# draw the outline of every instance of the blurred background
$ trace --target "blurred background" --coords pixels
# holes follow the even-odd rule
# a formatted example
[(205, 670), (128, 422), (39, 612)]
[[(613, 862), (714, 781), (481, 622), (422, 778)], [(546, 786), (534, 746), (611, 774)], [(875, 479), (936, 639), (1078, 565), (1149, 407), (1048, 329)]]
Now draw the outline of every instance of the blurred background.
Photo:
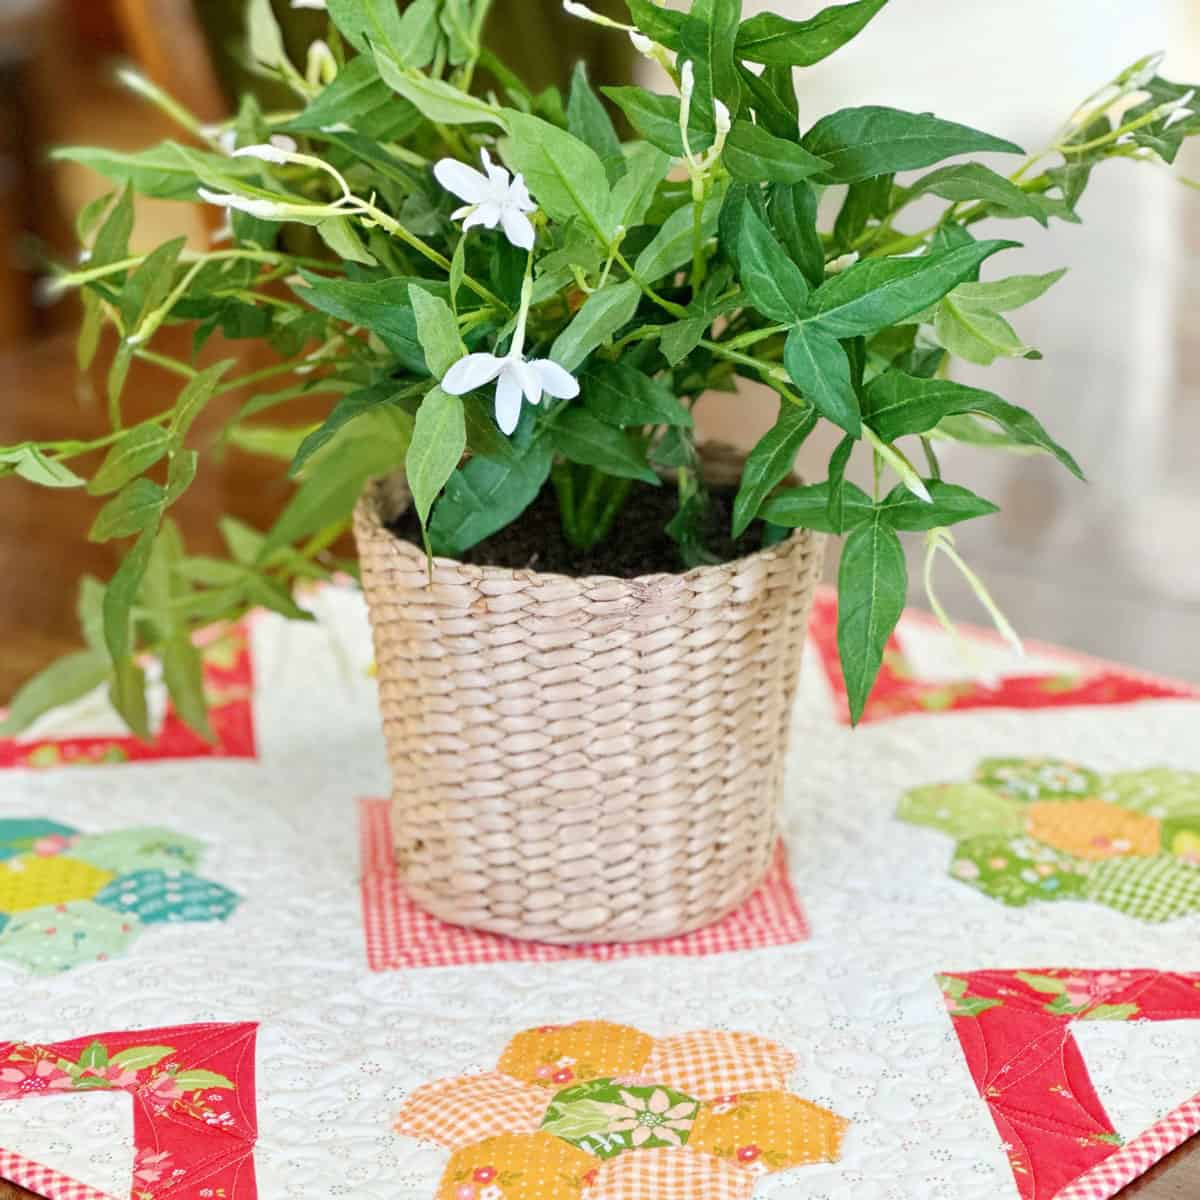
[[(1092, 481), (1085, 487), (1041, 457), (995, 457), (960, 448), (947, 453), (946, 471), (1001, 505), (1004, 514), (970, 528), (959, 543), (1022, 633), (1169, 674), (1200, 681), (1200, 278), (1192, 268), (1200, 249), (1200, 192), (1184, 188), (1165, 170), (1118, 161), (1099, 170), (1082, 205), (1084, 226), (1053, 225), (1005, 263), (1015, 271), (1071, 270), (1050, 296), (1017, 315), (1019, 332), (1046, 357), (960, 375), (1029, 407), (1080, 458)], [(176, 134), (159, 115), (113, 81), (114, 65), (133, 62), (207, 121), (228, 116), (239, 87), (265, 88), (240, 65), (242, 0), (0, 0), (0, 444), (31, 437), (73, 436), (100, 423), (91, 382), (76, 375), (72, 342), (79, 314), (72, 299), (46, 305), (39, 279), (41, 256), (74, 256), (73, 213), (108, 187), (79, 166), (47, 162), (49, 146), (81, 142), (131, 150)], [(857, 42), (801, 77), (801, 106), (806, 122), (840, 106), (871, 103), (938, 112), (1037, 148), (1079, 101), (1145, 52), (1168, 50), (1163, 73), (1174, 79), (1200, 79), (1200, 3), (1186, 0), (894, 0)], [(74, 595), (80, 573), (111, 574), (113, 548), (85, 542), (95, 505), (79, 493), (51, 493), (6, 480), (0, 536), (0, 701), (28, 674), (75, 644)], [(623, 38), (563, 16), (557, 0), (499, 0), (490, 29), (497, 46), (538, 85), (563, 81), (575, 59), (586, 55), (598, 85), (648, 73)], [(196, 552), (215, 552), (214, 516), (224, 510), (263, 525), (289, 494), (282, 470), (234, 450), (180, 509), (185, 532)], [(705, 402), (702, 422), (715, 434), (746, 444), (774, 420), (775, 401), (751, 389)], [(204, 246), (212, 215), (191, 204), (139, 200), (135, 249), (183, 233)], [(274, 0), (276, 12), (298, 48), (325, 29), (325, 14)], [(158, 410), (168, 381), (148, 367), (130, 388), (147, 413)], [(953, 613), (968, 621), (982, 616), (963, 585), (948, 575), (941, 590)], [(823, 479), (832, 441), (813, 438), (800, 462), (808, 478)], [(823, 6), (815, 0), (747, 0), (747, 11), (768, 7), (802, 19)], [(1176, 174), (1200, 176), (1195, 153), (1177, 164)], [(594, 7), (623, 16), (620, 0), (599, 0)]]

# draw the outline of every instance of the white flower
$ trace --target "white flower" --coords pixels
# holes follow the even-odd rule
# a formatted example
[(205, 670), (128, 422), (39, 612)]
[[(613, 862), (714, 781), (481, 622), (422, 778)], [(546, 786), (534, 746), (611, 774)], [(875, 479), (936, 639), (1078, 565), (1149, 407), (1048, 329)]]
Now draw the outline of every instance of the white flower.
[(513, 245), (526, 250), (532, 249), (535, 238), (534, 228), (527, 215), (537, 209), (520, 174), (511, 180), (508, 171), (493, 162), (485, 148), (481, 153), (485, 174), (449, 157), (440, 161), (434, 167), (434, 176), (442, 187), (467, 202), (452, 215), (455, 220), (463, 218), (463, 232), (477, 225), (492, 229), (502, 226), (506, 237)]
[(443, 379), (441, 385), (444, 391), (453, 395), (462, 395), (497, 380), (495, 414), (498, 426), (507, 435), (514, 431), (519, 420), (522, 398), (534, 405), (539, 404), (544, 393), (556, 398), (571, 399), (579, 395), (580, 387), (574, 377), (557, 363), (547, 359), (528, 361), (517, 350), (503, 357), (485, 353), (470, 354), (452, 366)]
[(209, 203), (230, 209), (235, 209), (263, 219), (286, 219), (288, 211), (286, 206), (266, 199), (247, 197), (235, 194), (217, 192), (204, 188), (199, 188), (198, 193), (201, 198)]
[(287, 135), (275, 134), (268, 143), (244, 146), (233, 151), (231, 157), (251, 157), (275, 164), (285, 164), (293, 161), (297, 155), (297, 142)]
[(655, 47), (655, 43), (649, 38), (635, 29), (629, 33), (630, 40), (634, 47), (639, 53), (648, 58), (654, 57)]
[(719, 137), (725, 137), (731, 130), (731, 114), (727, 106), (720, 99), (715, 99), (714, 102), (716, 130)]

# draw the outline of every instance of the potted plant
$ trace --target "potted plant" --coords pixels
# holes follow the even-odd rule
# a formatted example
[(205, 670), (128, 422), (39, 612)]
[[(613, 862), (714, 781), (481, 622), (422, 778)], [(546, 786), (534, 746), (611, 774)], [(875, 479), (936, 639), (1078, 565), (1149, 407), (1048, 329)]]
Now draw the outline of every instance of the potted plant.
[[(1033, 355), (1004, 315), (1042, 295), (1059, 277), (1004, 274), (1015, 222), (1071, 222), (1094, 165), (1110, 157), (1170, 161), (1200, 125), (1190, 88), (1166, 80), (1144, 59), (1082, 105), (1045, 152), (1026, 158), (1013, 143), (934, 116), (874, 106), (814, 118), (798, 109), (792, 71), (819, 62), (861, 31), (887, 0), (857, 0), (797, 22), (770, 13), (741, 20), (740, 0), (695, 0), (688, 12), (628, 0), (629, 25), (568, 3), (570, 14), (611, 27), (662, 68), (671, 90), (592, 86), (581, 64), (568, 92), (532, 92), (482, 41), (490, 0), (327, 0), (329, 35), (293, 64), (266, 0), (250, 0), (248, 57), (296, 95), (288, 111), (265, 113), (247, 99), (234, 122), (205, 128), (146, 80), (132, 82), (182, 125), (183, 138), (137, 154), (67, 148), (120, 187), (79, 217), (87, 256), (57, 282), (83, 294), (82, 363), (90, 362), (103, 324), (120, 334), (107, 385), (112, 433), (92, 442), (25, 443), (0, 450), (4, 470), (45, 486), (83, 486), (104, 497), (91, 537), (131, 539), (122, 565), (107, 585), (86, 581), (81, 604), (89, 647), (32, 683), (15, 699), (8, 730), (108, 679), (113, 702), (134, 729), (145, 729), (143, 655), (159, 654), (175, 708), (200, 731), (206, 725), (193, 630), (262, 604), (300, 618), (290, 586), (337, 569), (329, 549), (353, 519), (375, 631), (384, 724), (394, 769), (398, 854), (414, 897), (441, 917), (513, 935), (555, 941), (646, 938), (687, 931), (729, 912), (759, 883), (772, 853), (795, 680), (824, 534), (841, 534), (839, 643), (852, 716), (859, 717), (907, 593), (901, 534), (915, 532), (960, 565), (948, 528), (996, 507), (941, 475), (937, 449), (945, 440), (1050, 453), (1077, 476), (1080, 468), (1029, 411), (949, 378), (951, 363)], [(250, 379), (278, 381), (233, 418), (225, 439), (287, 445), (297, 492), (269, 531), (229, 525), (230, 561), (188, 556), (169, 512), (199, 468), (191, 422), (212, 397), (246, 382), (229, 360), (208, 366), (163, 352), (160, 329), (189, 325), (197, 353), (212, 332), (269, 342), (282, 361)], [(733, 392), (740, 377), (763, 382), (779, 395), (779, 419), (742, 462), (696, 443), (691, 407), (707, 391)], [(199, 253), (173, 241), (142, 257), (128, 252), (132, 193), (216, 204), (230, 216), (226, 239)], [(122, 425), (122, 388), (135, 358), (181, 377), (177, 403), (131, 429)], [(825, 481), (802, 486), (789, 476), (797, 450), (821, 420), (843, 432)], [(323, 422), (261, 429), (253, 416), (315, 394), (330, 398)], [(872, 495), (845, 478), (856, 448), (875, 463)], [(916, 202), (937, 212), (922, 225), (909, 215)], [(638, 135), (621, 140), (616, 109)]]

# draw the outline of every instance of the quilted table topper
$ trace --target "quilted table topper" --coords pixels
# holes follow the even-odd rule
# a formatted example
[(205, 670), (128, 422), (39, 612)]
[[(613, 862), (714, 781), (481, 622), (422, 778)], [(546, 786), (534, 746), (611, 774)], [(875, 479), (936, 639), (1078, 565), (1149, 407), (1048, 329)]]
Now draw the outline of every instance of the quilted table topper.
[(1105, 1200), (1200, 1128), (1200, 701), (1192, 688), (1041, 646), (1019, 660), (987, 634), (970, 636), (971, 663), (919, 613), (902, 620), (862, 728), (850, 731), (832, 651), (833, 598), (817, 603), (800, 691), (781, 844), (768, 879), (743, 908), (707, 931), (639, 946), (538, 947), (446, 926), (412, 906), (391, 861), (388, 789), (365, 612), (352, 591), (328, 587), (306, 598), (320, 620), (303, 628), (263, 614), (204, 638), (209, 699), (223, 711), (214, 745), (195, 744), (159, 698), (152, 745), (129, 742), (98, 695), (46, 718), (27, 737), (0, 748), (0, 1174), (56, 1200), (278, 1200), (326, 1195), (377, 1200)]

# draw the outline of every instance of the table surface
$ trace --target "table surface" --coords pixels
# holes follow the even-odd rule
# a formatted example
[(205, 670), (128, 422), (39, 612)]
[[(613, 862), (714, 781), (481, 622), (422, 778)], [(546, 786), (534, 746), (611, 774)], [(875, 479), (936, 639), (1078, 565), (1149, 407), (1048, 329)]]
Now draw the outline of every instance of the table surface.
[[(50, 491), (7, 480), (3, 485), (6, 517), (0, 531), (0, 634), (5, 653), (0, 657), (0, 701), (11, 694), (27, 676), (79, 644), (74, 609), (78, 579), (87, 572), (106, 578), (116, 566), (114, 546), (88, 544), (85, 534), (101, 502), (74, 491)], [(0, 358), (0, 393), (6, 400), (0, 411), (0, 445), (33, 438), (86, 436), (84, 431), (105, 432), (101, 413), (102, 375), (82, 382), (75, 368), (72, 342), (67, 338), (54, 338)], [(208, 467), (174, 511), (190, 549), (198, 553), (222, 553), (214, 522), (221, 513), (233, 514), (261, 528), (267, 525), (290, 493), (279, 465), (232, 450), (219, 468)], [(1195, 1200), (1200, 1194), (1200, 1138), (1195, 1138), (1122, 1193), (1122, 1200)], [(130, 424), (170, 405), (179, 382), (153, 367), (135, 366), (126, 390)], [(221, 399), (195, 428), (201, 440), (248, 396), (234, 393)], [(0, 1200), (28, 1200), (31, 1194), (0, 1181)], [(213, 358), (229, 356), (229, 345), (212, 347)], [(258, 364), (247, 358), (246, 370)]]

